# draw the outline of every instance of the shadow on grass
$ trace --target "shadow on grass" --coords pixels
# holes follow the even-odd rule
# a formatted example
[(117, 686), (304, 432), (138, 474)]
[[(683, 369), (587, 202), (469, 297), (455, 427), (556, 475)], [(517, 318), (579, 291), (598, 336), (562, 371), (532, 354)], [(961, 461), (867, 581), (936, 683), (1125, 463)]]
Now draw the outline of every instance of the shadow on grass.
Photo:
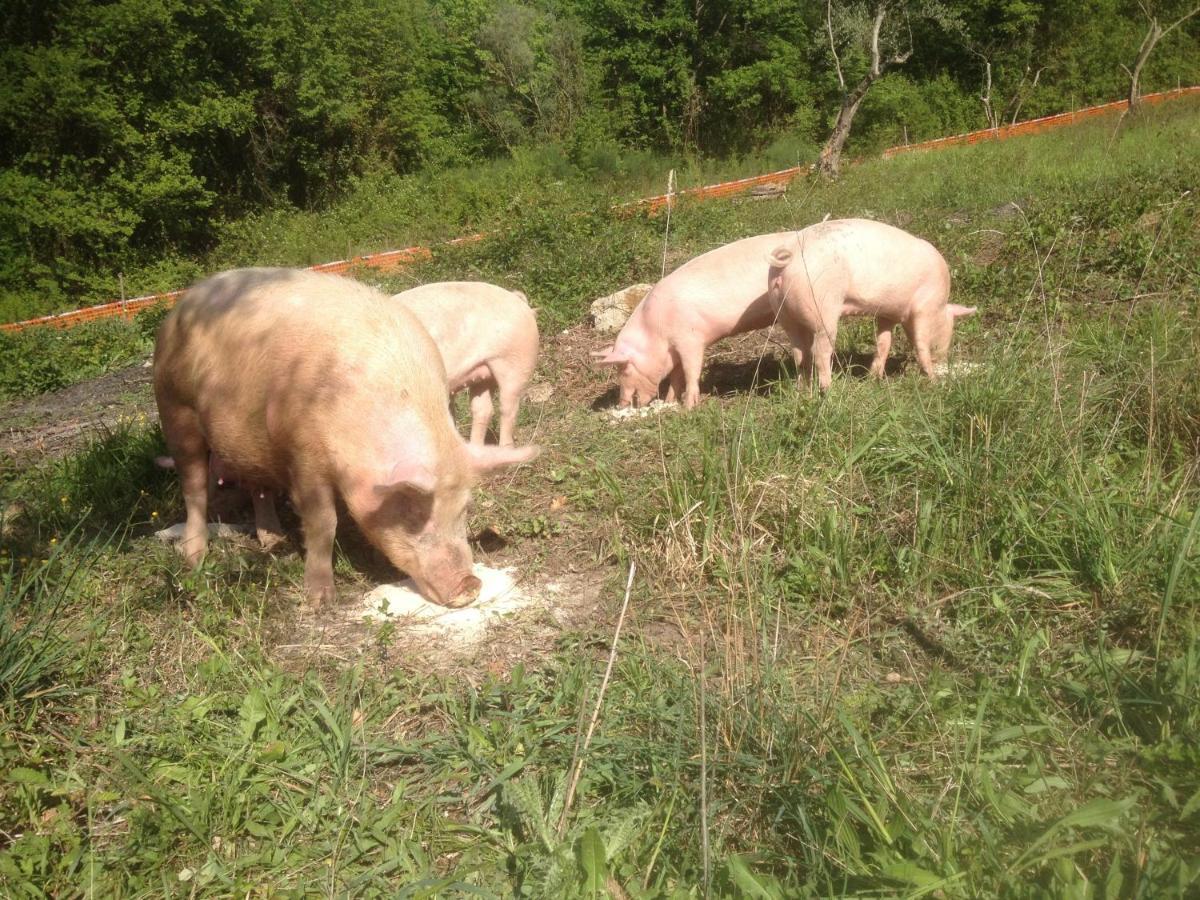
[[(746, 394), (764, 396), (773, 392), (783, 382), (791, 384), (797, 381), (797, 370), (791, 359), (772, 354), (767, 354), (759, 358), (714, 362), (705, 367), (700, 386), (702, 396), (729, 397)], [(860, 352), (836, 353), (833, 365), (834, 377), (868, 378), (873, 354)], [(619, 398), (619, 388), (612, 385), (591, 401), (590, 408), (594, 413), (615, 408)], [(903, 373), (908, 365), (907, 357), (889, 356), (885, 372), (887, 377), (894, 377)], [(659, 397), (666, 393), (665, 381)]]

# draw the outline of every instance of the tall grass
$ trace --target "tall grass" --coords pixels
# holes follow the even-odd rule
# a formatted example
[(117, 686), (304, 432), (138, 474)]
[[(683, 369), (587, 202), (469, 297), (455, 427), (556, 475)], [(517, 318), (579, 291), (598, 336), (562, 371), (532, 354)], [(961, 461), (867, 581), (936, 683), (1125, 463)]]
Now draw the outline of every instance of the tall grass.
[[(880, 383), (856, 376), (852, 352), (870, 346), (870, 327), (848, 322), (839, 346), (843, 367), (825, 397), (783, 383), (707, 401), (696, 412), (611, 427), (574, 400), (552, 398), (539, 426), (545, 466), (482, 491), (477, 528), (500, 521), (533, 559), (569, 552), (615, 558), (595, 620), (513, 665), (467, 661), (450, 674), (401, 656), (392, 625), (347, 642), (330, 622), (297, 624), (298, 555), (217, 549), (196, 574), (148, 535), (180, 507), (174, 482), (149, 463), (161, 439), (150, 424), (128, 423), (75, 456), (7, 479), (0, 500), (21, 513), (2, 533), (9, 575), (0, 658), (20, 690), (0, 694), (0, 894), (285, 895), (752, 897), (1192, 896), (1200, 883), (1200, 658), (1196, 598), (1200, 596), (1200, 291), (1194, 157), (1179, 150), (1198, 122), (1194, 108), (1153, 117), (1112, 137), (1106, 126), (852, 169), (840, 186), (796, 185), (787, 201), (681, 205), (672, 220), (672, 261), (749, 233), (803, 225), (829, 213), (881, 215), (933, 239), (953, 264), (955, 300), (982, 308), (956, 335), (956, 373), (934, 385), (909, 369)], [(576, 322), (590, 296), (653, 275), (661, 264), (661, 221), (526, 208), (502, 237), (449, 251), (397, 278), (484, 277), (526, 288), (548, 327)], [(574, 801), (564, 817), (571, 767), (599, 689), (627, 561), (641, 573)], [(538, 487), (546, 480), (570, 510), (549, 529), (518, 526), (548, 518)]]

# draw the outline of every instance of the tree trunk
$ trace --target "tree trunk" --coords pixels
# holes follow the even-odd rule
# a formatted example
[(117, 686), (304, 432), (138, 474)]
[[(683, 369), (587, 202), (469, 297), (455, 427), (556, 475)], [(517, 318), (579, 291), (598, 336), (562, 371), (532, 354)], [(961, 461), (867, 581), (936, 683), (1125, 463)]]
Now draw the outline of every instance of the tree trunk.
[(853, 93), (845, 97), (832, 131), (821, 151), (817, 165), (817, 170), (820, 175), (828, 179), (837, 179), (840, 169), (840, 159), (844, 145), (850, 133), (853, 120), (865, 94), (875, 79), (867, 75)]
[[(880, 34), (883, 23), (890, 7), (889, 0), (880, 0), (875, 7), (869, 45), (871, 61), (869, 70), (852, 91), (843, 95), (842, 105), (833, 129), (819, 156), (817, 170), (820, 175), (828, 179), (837, 179), (840, 167), (840, 156), (851, 129), (852, 122), (863, 98), (873, 83), (881, 77), (889, 66), (903, 64), (912, 53), (911, 45), (908, 51), (896, 54), (884, 61), (880, 45)], [(845, 93), (845, 82), (837, 54), (832, 25), (832, 3), (827, 1), (827, 27), (840, 85)]]
[(985, 76), (985, 84), (980, 96), (989, 128), (996, 129), (998, 125), (998, 119), (992, 103), (992, 66), (990, 60), (983, 56)]
[(1163, 35), (1163, 31), (1156, 19), (1151, 19), (1149, 28), (1140, 48), (1132, 70), (1130, 72), (1130, 87), (1128, 103), (1128, 112), (1133, 114), (1140, 103), (1140, 91), (1139, 84), (1141, 71), (1145, 63), (1151, 54), (1156, 44)]
[(1141, 45), (1132, 70), (1126, 69), (1130, 77), (1129, 104), (1125, 114), (1133, 113), (1140, 104), (1140, 75), (1144, 65), (1161, 39), (1200, 12), (1200, 5), (1197, 5), (1164, 28), (1159, 23), (1157, 18), (1149, 15), (1149, 10), (1145, 10), (1150, 20), (1148, 29)]

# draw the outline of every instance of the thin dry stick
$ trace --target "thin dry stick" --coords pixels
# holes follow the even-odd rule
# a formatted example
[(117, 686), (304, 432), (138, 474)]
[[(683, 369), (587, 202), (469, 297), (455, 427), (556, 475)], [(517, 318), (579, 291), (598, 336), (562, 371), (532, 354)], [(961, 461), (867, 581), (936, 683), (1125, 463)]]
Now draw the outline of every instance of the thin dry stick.
[(701, 824), (702, 880), (703, 896), (707, 897), (709, 893), (710, 864), (709, 859), (709, 834), (707, 804), (706, 695), (705, 688), (706, 666), (705, 650), (706, 640), (702, 632), (700, 644), (700, 669), (698, 682), (699, 700), (700, 762), (700, 802)]
[(668, 177), (667, 196), (666, 208), (667, 206), (667, 212), (664, 231), (664, 240), (661, 273), (660, 278), (665, 278), (666, 274), (670, 227), (676, 186), (676, 173), (674, 169), (670, 169)]
[(636, 564), (631, 562), (622, 605), (615, 628), (608, 661), (587, 731), (581, 748), (572, 761), (572, 771), (558, 828), (558, 834), (561, 839), (565, 831), (576, 788), (581, 775), (585, 758), (598, 721), (604, 698), (615, 661), (619, 639), (625, 618), (630, 598), (632, 584), (636, 570)]

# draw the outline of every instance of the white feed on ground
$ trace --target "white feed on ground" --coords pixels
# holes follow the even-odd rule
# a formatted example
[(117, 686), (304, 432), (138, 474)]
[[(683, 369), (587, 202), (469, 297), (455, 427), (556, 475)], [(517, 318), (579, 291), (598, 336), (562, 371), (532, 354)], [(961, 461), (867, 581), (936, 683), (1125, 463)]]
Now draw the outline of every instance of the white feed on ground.
[[(243, 524), (208, 523), (209, 540), (229, 539), (239, 535), (251, 534), (251, 526)], [(155, 536), (164, 543), (176, 543), (183, 539), (185, 528), (185, 523), (179, 523), (156, 532)]]
[(969, 374), (984, 367), (982, 363), (963, 360), (959, 360), (954, 362), (941, 362), (935, 364), (935, 373), (941, 377)]
[(639, 418), (670, 412), (678, 411), (680, 405), (675, 402), (668, 403), (659, 399), (655, 399), (645, 406), (638, 407), (630, 406), (613, 408), (608, 410), (603, 414), (612, 420), (618, 422), (630, 419)]
[(513, 568), (495, 569), (476, 563), (471, 571), (483, 584), (476, 602), (464, 608), (450, 609), (431, 603), (418, 593), (413, 582), (407, 579), (399, 583), (382, 585), (367, 593), (361, 606), (356, 612), (364, 617), (383, 621), (398, 620), (405, 622), (405, 631), (410, 634), (425, 634), (464, 643), (474, 643), (483, 638), (492, 626), (537, 603), (539, 598), (521, 590), (516, 584)]

